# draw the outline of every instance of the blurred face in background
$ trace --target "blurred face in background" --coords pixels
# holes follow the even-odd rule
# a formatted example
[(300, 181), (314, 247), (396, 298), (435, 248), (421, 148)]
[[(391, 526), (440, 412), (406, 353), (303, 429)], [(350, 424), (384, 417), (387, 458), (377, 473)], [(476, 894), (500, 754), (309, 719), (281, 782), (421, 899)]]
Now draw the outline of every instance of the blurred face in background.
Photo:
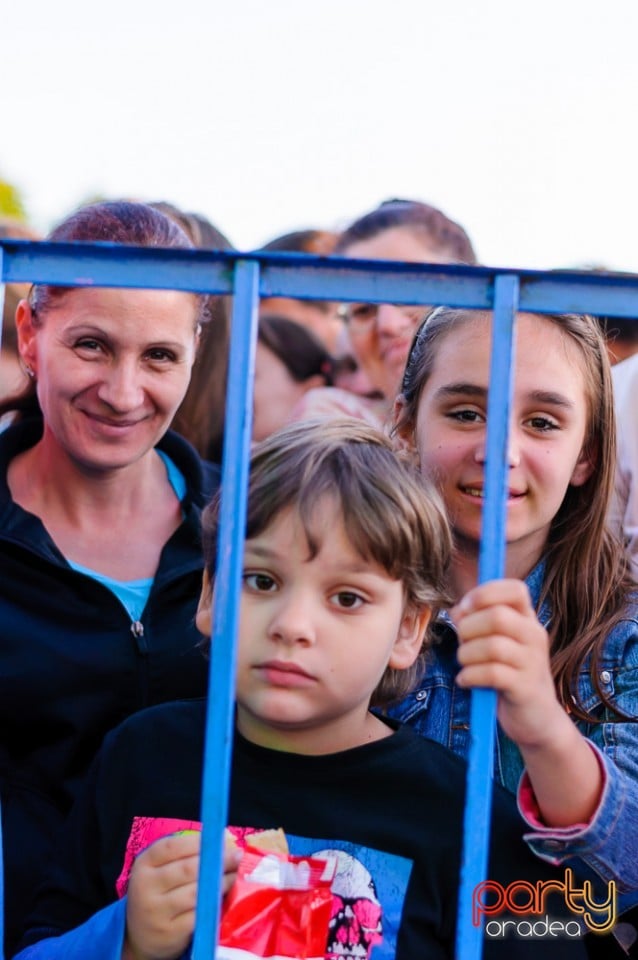
[(334, 359), (333, 380), (334, 386), (353, 394), (370, 399), (383, 400), (383, 394), (372, 383), (367, 373), (360, 365), (355, 355), (350, 339), (348, 328), (344, 325), (338, 337), (334, 352)]
[(322, 377), (314, 376), (302, 381), (295, 380), (283, 361), (271, 350), (258, 340), (256, 348), (254, 390), (253, 425), (252, 439), (256, 442), (265, 438), (287, 423), (296, 404), (308, 390), (325, 384)]
[[(284, 317), (305, 327), (321, 341), (330, 353), (334, 353), (336, 344), (343, 322), (339, 314), (339, 304), (330, 301), (298, 299), (287, 297), (271, 297), (262, 299), (260, 303), (260, 316), (275, 316)], [(337, 233), (327, 230), (311, 228), (283, 235), (272, 240), (263, 247), (264, 252), (270, 253), (318, 256), (323, 257), (332, 254), (338, 237)]]
[(291, 320), (309, 329), (325, 346), (333, 354), (343, 327), (343, 321), (338, 312), (338, 304), (326, 301), (299, 300), (291, 298), (276, 297), (262, 299), (260, 305), (260, 316), (277, 315)]
[[(408, 305), (352, 303), (345, 305), (344, 313), (355, 358), (374, 387), (382, 392), (388, 402), (392, 402), (398, 392), (405, 364), (414, 333), (430, 307)], [(449, 252), (433, 244), (428, 234), (413, 227), (398, 226), (387, 229), (365, 240), (354, 242), (342, 251), (342, 255), (348, 257), (416, 262), (449, 263), (451, 259)]]

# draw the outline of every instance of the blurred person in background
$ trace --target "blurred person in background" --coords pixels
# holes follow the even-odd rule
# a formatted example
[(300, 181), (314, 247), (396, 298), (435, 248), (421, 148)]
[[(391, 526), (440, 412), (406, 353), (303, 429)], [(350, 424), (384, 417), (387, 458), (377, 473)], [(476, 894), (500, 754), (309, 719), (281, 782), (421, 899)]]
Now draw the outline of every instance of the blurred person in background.
[[(343, 231), (336, 244), (335, 253), (346, 257), (389, 260), (418, 263), (437, 263), (476, 264), (477, 260), (471, 241), (463, 228), (436, 208), (418, 201), (394, 199), (383, 203), (374, 210), (358, 218)], [(385, 398), (388, 412), (397, 394), (413, 335), (430, 307), (424, 306), (360, 303), (346, 303), (342, 309), (355, 357), (372, 384)]]
[[(638, 351), (638, 318), (619, 318), (602, 315), (595, 317), (605, 338), (609, 360), (612, 366), (626, 359)], [(574, 268), (569, 268), (603, 275), (617, 273), (606, 266), (595, 264), (581, 264)]]
[[(15, 324), (15, 313), (19, 301), (28, 295), (29, 284), (15, 283), (6, 283), (2, 323), (2, 338), (0, 352), (0, 401), (21, 389), (27, 382), (27, 376), (21, 366), (17, 345), (17, 336)], [(0, 218), (0, 238), (14, 238), (28, 240), (41, 240), (40, 235), (25, 223), (9, 218)]]
[[(204, 460), (221, 464), (225, 408), (230, 327), (231, 299), (225, 296), (211, 295), (207, 297), (207, 317), (202, 326), (199, 346), (187, 393), (172, 423), (172, 428), (188, 440)], [(149, 204), (175, 221), (187, 235), (194, 246), (202, 249), (233, 250), (233, 246), (226, 236), (202, 214), (185, 212), (168, 202), (160, 201)]]
[[(288, 318), (310, 329), (325, 345), (330, 352), (334, 352), (343, 323), (338, 312), (338, 305), (334, 302), (318, 300), (304, 300), (282, 297), (262, 298), (260, 305), (260, 316), (274, 315)], [(289, 233), (275, 238), (264, 245), (258, 252), (287, 252), (311, 254), (317, 256), (327, 256), (333, 253), (338, 236), (335, 232), (313, 229), (309, 229)]]
[(609, 358), (612, 366), (626, 360), (638, 351), (638, 318), (616, 318), (603, 316), (597, 318), (606, 340)]
[(373, 386), (366, 372), (359, 364), (350, 342), (348, 329), (344, 326), (337, 339), (336, 351), (332, 362), (332, 385), (316, 387), (305, 392), (298, 401), (289, 418), (290, 420), (313, 419), (332, 419), (347, 416), (359, 419), (383, 431), (386, 418), (387, 404), (382, 393)]
[(371, 382), (367, 374), (361, 367), (356, 358), (350, 339), (348, 328), (344, 325), (338, 336), (334, 356), (334, 363), (333, 380), (334, 386), (357, 396), (374, 401), (383, 401), (383, 394)]
[(262, 440), (292, 420), (304, 418), (295, 411), (297, 406), (305, 394), (314, 389), (327, 387), (332, 381), (332, 357), (323, 344), (309, 329), (285, 317), (265, 316), (260, 318), (259, 323), (255, 362), (253, 431), (253, 442)]
[(609, 523), (614, 532), (621, 537), (626, 546), (632, 565), (634, 575), (638, 580), (638, 354), (634, 354), (613, 366), (612, 371), (617, 427), (617, 464), (614, 494), (610, 508)]

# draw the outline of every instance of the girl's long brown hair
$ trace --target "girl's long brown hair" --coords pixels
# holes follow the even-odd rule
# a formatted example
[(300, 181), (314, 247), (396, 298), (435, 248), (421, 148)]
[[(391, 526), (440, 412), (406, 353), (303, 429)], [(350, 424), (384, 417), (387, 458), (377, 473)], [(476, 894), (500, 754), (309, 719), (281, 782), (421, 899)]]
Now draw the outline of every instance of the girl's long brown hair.
[[(545, 576), (538, 609), (547, 601), (552, 612), (548, 630), (551, 646), (551, 665), (559, 699), (565, 708), (583, 720), (591, 722), (593, 718), (578, 700), (578, 675), (587, 663), (593, 685), (604, 705), (619, 714), (602, 689), (599, 680), (601, 652), (609, 632), (623, 618), (629, 596), (636, 588), (624, 547), (607, 526), (606, 520), (614, 483), (616, 460), (616, 430), (612, 380), (604, 339), (595, 320), (591, 316), (574, 314), (548, 315), (542, 317), (557, 325), (565, 337), (577, 345), (583, 361), (588, 409), (585, 449), (594, 465), (591, 477), (581, 486), (569, 486), (558, 512), (552, 522), (545, 554)], [(405, 438), (412, 436), (416, 423), (421, 392), (432, 371), (439, 341), (458, 326), (476, 319), (489, 320), (491, 314), (441, 307), (428, 317), (416, 335), (407, 362), (402, 388), (402, 403), (392, 431)]]

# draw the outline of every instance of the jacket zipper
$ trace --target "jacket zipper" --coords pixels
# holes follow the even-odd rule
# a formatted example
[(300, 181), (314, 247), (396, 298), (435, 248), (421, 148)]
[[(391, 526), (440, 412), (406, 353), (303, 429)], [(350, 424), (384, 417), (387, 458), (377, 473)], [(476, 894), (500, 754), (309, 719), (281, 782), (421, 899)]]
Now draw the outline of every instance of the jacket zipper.
[(132, 621), (130, 627), (131, 632), (135, 640), (137, 649), (140, 654), (145, 655), (148, 653), (148, 646), (146, 642), (144, 627), (141, 621)]

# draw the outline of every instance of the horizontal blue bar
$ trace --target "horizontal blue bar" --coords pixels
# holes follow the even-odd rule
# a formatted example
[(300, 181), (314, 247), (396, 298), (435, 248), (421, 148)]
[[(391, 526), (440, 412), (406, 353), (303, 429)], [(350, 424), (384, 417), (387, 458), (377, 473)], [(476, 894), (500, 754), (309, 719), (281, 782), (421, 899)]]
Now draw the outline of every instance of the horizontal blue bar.
[(0, 239), (4, 254), (1, 280), (66, 285), (92, 285), (186, 290), (222, 294), (232, 294), (234, 265), (239, 259), (260, 264), (260, 296), (289, 296), (301, 299), (438, 304), (471, 308), (493, 309), (495, 276), (517, 276), (520, 284), (520, 309), (541, 312), (586, 312), (614, 317), (638, 318), (638, 275), (614, 273), (603, 274), (574, 271), (537, 271), (455, 265), (421, 264), (311, 256), (303, 254), (154, 249), (108, 244), (51, 243)]

